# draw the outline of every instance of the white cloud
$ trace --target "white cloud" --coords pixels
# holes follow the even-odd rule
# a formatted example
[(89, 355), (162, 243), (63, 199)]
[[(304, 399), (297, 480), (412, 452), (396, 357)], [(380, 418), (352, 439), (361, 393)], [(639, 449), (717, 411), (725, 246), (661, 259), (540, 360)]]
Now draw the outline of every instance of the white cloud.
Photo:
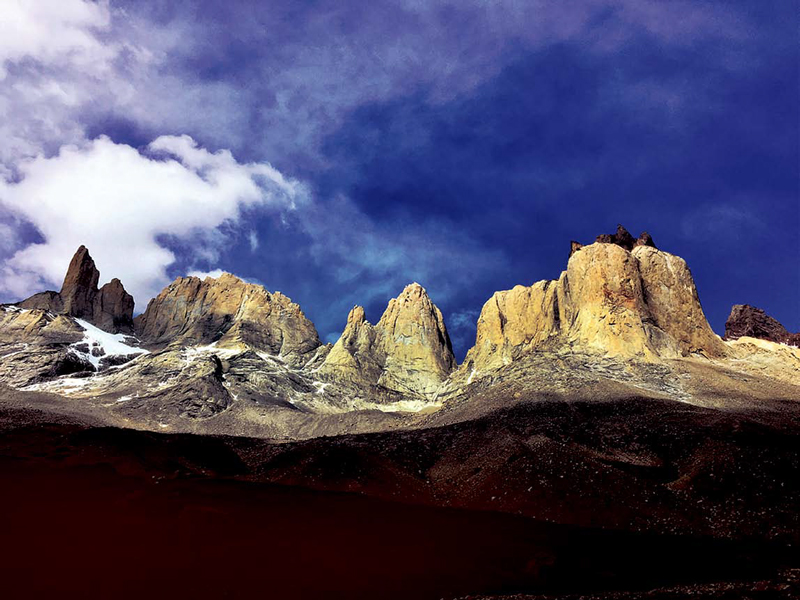
[(71, 255), (80, 244), (87, 245), (105, 280), (118, 276), (141, 306), (168, 281), (166, 270), (177, 257), (160, 243), (164, 236), (177, 239), (188, 250), (214, 259), (214, 247), (209, 253), (207, 240), (214, 239), (221, 245), (237, 229), (224, 226), (236, 225), (242, 207), (271, 207), (278, 210), (291, 210), (304, 192), (299, 184), (286, 179), (267, 163), (244, 164), (237, 162), (229, 151), (210, 152), (200, 147), (188, 136), (163, 136), (156, 139), (143, 152), (103, 137), (79, 146), (66, 146), (53, 158), (38, 157), (21, 162), (18, 168), (23, 178), (17, 183), (0, 183), (0, 203), (38, 228), (45, 241), (22, 249), (6, 262), (0, 284), (8, 292), (20, 296), (60, 284)]
[(106, 67), (115, 53), (112, 47), (98, 40), (97, 33), (108, 28), (110, 23), (110, 13), (107, 1), (93, 2), (82, 0), (4, 0), (0, 20), (0, 80), (5, 76), (8, 64), (28, 58), (42, 62), (74, 62), (93, 69)]
[(196, 277), (202, 280), (204, 280), (209, 277), (213, 279), (217, 279), (223, 275), (226, 272), (220, 269), (216, 269), (211, 271), (196, 271), (198, 270), (191, 271), (186, 275)]
[(0, 256), (3, 256), (13, 252), (18, 247), (19, 239), (15, 228), (11, 225), (7, 223), (0, 222)]
[[(239, 164), (227, 150), (212, 154), (186, 137), (160, 136), (143, 152), (105, 138), (87, 141), (87, 131), (107, 117), (132, 124), (137, 133), (190, 132), (210, 145), (237, 149), (254, 146), (268, 156), (288, 159), (318, 152), (321, 141), (355, 106), (429, 88), (433, 101), (446, 101), (479, 85), (503, 67), (503, 55), (517, 44), (534, 48), (556, 42), (580, 40), (600, 51), (614, 51), (643, 26), (654, 36), (671, 43), (704, 38), (712, 26), (729, 37), (737, 26), (724, 9), (698, 8), (687, 2), (671, 3), (677, 15), (663, 20), (665, 3), (649, 0), (593, 0), (584, 3), (456, 2), (402, 2), (400, 11), (314, 8), (303, 19), (305, 35), (282, 38), (287, 14), (277, 6), (256, 20), (241, 14), (233, 37), (272, 42), (246, 72), (247, 85), (218, 78), (202, 78), (185, 65), (230, 37), (212, 37), (222, 27), (181, 11), (166, 24), (148, 21), (133, 3), (128, 13), (104, 0), (0, 0), (0, 202), (39, 228), (46, 242), (21, 249), (0, 268), (0, 287), (17, 297), (60, 284), (68, 260), (79, 243), (88, 245), (105, 279), (116, 276), (135, 294), (139, 307), (167, 281), (166, 270), (177, 258), (161, 243), (166, 236), (179, 254), (192, 253), (195, 267), (212, 269), (231, 238), (229, 223), (237, 221), (242, 206), (273, 206), (286, 209), (306, 195), (267, 164)], [(339, 299), (344, 313), (354, 302), (365, 303), (364, 287), (348, 282), (368, 281), (372, 297), (395, 295), (404, 284), (416, 278), (444, 298), (491, 270), (501, 257), (486, 251), (444, 222), (377, 224), (344, 198), (328, 203), (310, 204), (299, 212), (312, 241), (310, 254), (353, 293)], [(443, 4), (469, 12), (470, 36), (449, 26)], [(21, 247), (13, 227), (0, 226), (6, 256)], [(386, 36), (386, 14), (394, 15), (392, 35)], [(260, 241), (253, 231), (247, 238), (254, 252)], [(609, 35), (608, 15), (614, 15), (616, 35)]]

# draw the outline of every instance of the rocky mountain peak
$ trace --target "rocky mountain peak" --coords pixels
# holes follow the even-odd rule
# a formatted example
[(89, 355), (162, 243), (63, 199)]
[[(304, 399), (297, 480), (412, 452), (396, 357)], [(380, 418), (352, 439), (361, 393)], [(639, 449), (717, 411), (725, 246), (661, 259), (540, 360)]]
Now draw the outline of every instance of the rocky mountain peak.
[(133, 329), (133, 319), (134, 299), (125, 290), (119, 279), (115, 278), (101, 288), (97, 287), (100, 274), (87, 248), (81, 244), (70, 262), (60, 292), (47, 291), (35, 295), (19, 303), (21, 308), (39, 309), (83, 319), (106, 331), (113, 333), (131, 333)]
[(91, 320), (97, 327), (112, 332), (133, 333), (133, 323), (132, 316), (134, 308), (134, 298), (126, 292), (119, 278), (114, 278), (100, 288), (93, 301), (93, 316)]
[(371, 386), (382, 386), (388, 389), (423, 396), (433, 396), (456, 365), (449, 336), (440, 310), (435, 306), (422, 286), (414, 282), (405, 288), (397, 298), (391, 299), (376, 326), (366, 321), (363, 307), (357, 306), (350, 311), (344, 332), (331, 350), (321, 368), (321, 372), (333, 377)]
[[(386, 422), (383, 412), (426, 411), (444, 405), (443, 420), (452, 417), (452, 409), (480, 412), (502, 397), (517, 398), (522, 385), (545, 397), (564, 393), (601, 394), (626, 387), (626, 395), (648, 390), (686, 400), (704, 386), (706, 377), (690, 381), (685, 376), (707, 366), (712, 377), (729, 368), (796, 385), (800, 349), (750, 338), (725, 344), (708, 327), (689, 268), (681, 258), (655, 248), (645, 233), (636, 241), (620, 229), (607, 240), (576, 247), (560, 277), (494, 293), (484, 306), (477, 324), (476, 343), (458, 370), (441, 311), (421, 285), (412, 282), (390, 301), (374, 326), (367, 319), (363, 306), (352, 307), (337, 343), (321, 345), (315, 327), (289, 297), (226, 273), (214, 278), (180, 277), (165, 287), (134, 322), (140, 345), (128, 343), (123, 335), (109, 335), (58, 312), (92, 306), (91, 319), (105, 331), (122, 330), (134, 304), (117, 278), (97, 289), (98, 272), (87, 250), (81, 247), (71, 264), (62, 292), (44, 292), (16, 306), (0, 306), (1, 380), (96, 402), (131, 422), (161, 429), (163, 423), (193, 431), (208, 419), (208, 431), (242, 433), (239, 424), (276, 435), (305, 435), (311, 430), (344, 432), (378, 423), (401, 423), (393, 416)], [(736, 306), (728, 325), (728, 337), (753, 336), (784, 340), (785, 328), (756, 308)], [(723, 387), (710, 398), (713, 403), (744, 379), (725, 376)], [(96, 374), (74, 386), (73, 376)], [(773, 394), (774, 386), (765, 384), (764, 394)], [(461, 405), (466, 398), (476, 399), (473, 406)], [(342, 415), (351, 411), (368, 411), (351, 417)], [(700, 355), (702, 360), (671, 360)], [(216, 424), (211, 417), (227, 412)]]
[(136, 332), (143, 342), (154, 347), (216, 344), (221, 347), (243, 345), (275, 355), (286, 356), (289, 361), (302, 363), (309, 353), (321, 345), (315, 327), (305, 316), (299, 306), (279, 292), (272, 294), (260, 285), (248, 283), (229, 273), (224, 273), (218, 278), (181, 277), (175, 280), (150, 301), (145, 312), (136, 319)]
[(59, 293), (63, 302), (63, 309), (65, 313), (75, 317), (92, 319), (94, 312), (94, 301), (98, 291), (99, 273), (87, 248), (81, 244), (70, 262), (62, 287)]
[(768, 315), (761, 309), (746, 304), (744, 305), (734, 305), (725, 325), (725, 340), (733, 340), (747, 336), (796, 346), (800, 346), (800, 333), (790, 333), (780, 322)]
[(421, 325), (424, 330), (440, 332), (443, 344), (449, 344), (449, 337), (445, 338), (446, 331), (441, 313), (431, 300), (425, 289), (419, 283), (412, 283), (405, 287), (399, 296), (390, 300), (387, 307), (378, 323), (379, 327), (393, 331), (398, 327), (398, 323), (413, 323)]
[(424, 288), (416, 283), (412, 283), (396, 298), (390, 301), (376, 327), (383, 332), (387, 357), (387, 367), (383, 378), (384, 382), (391, 380), (395, 386), (402, 385), (401, 381), (417, 374), (429, 381), (423, 385), (430, 388), (430, 381), (441, 381), (455, 368), (456, 364), (449, 335), (447, 331), (441, 311), (433, 303)]
[(366, 322), (365, 309), (361, 306), (356, 305), (351, 310), (348, 315), (347, 320), (346, 329), (355, 327), (365, 322)]
[(714, 356), (724, 355), (726, 347), (706, 322), (691, 273), (683, 259), (656, 249), (650, 236), (645, 233), (635, 240), (621, 226), (616, 233), (599, 237), (596, 243), (573, 249), (567, 267), (558, 280), (539, 282), (530, 287), (518, 286), (511, 290), (496, 293), (484, 306), (479, 319), (475, 347), (468, 352), (466, 364), (471, 368), (486, 370), (497, 368), (532, 350), (566, 347), (587, 352), (649, 360), (678, 357), (698, 353)]

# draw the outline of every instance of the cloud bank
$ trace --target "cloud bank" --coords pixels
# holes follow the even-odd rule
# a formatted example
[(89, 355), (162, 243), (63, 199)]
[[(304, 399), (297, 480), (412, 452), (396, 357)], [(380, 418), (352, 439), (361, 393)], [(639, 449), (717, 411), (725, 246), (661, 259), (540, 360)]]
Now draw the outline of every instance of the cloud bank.
[(242, 211), (249, 208), (292, 211), (303, 192), (299, 183), (286, 179), (267, 163), (241, 164), (227, 151), (211, 152), (199, 147), (189, 136), (161, 136), (141, 151), (103, 137), (79, 146), (64, 146), (56, 156), (28, 159), (19, 164), (21, 179), (16, 182), (0, 184), (0, 200), (5, 207), (35, 226), (44, 240), (17, 251), (4, 265), (0, 286), (20, 297), (60, 283), (68, 260), (81, 243), (89, 248), (104, 278), (119, 277), (140, 305), (158, 292), (168, 280), (167, 268), (177, 260), (175, 254), (165, 247), (164, 236), (177, 239), (190, 251), (204, 256), (213, 255), (214, 245), (227, 241), (219, 228), (224, 225), (234, 232)]

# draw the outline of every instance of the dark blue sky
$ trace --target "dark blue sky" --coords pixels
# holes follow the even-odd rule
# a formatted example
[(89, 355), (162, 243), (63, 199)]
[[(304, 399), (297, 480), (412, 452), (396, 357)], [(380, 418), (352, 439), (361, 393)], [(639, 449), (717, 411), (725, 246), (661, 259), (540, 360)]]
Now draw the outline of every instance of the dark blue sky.
[(324, 338), (339, 334), (352, 303), (366, 304), (368, 318), (376, 321), (388, 300), (414, 279), (425, 286), (444, 313), (460, 358), (474, 340), (474, 325), (480, 308), (494, 291), (557, 276), (565, 267), (570, 239), (588, 242), (622, 222), (635, 235), (649, 230), (659, 247), (685, 258), (693, 271), (706, 315), (719, 333), (732, 304), (749, 303), (763, 308), (793, 330), (800, 330), (800, 95), (797, 5), (793, 2), (593, 0), (543, 3), (537, 7), (469, 3), (243, 2), (130, 3), (126, 9), (154, 27), (186, 32), (186, 42), (172, 47), (164, 70), (194, 90), (218, 89), (222, 101), (192, 102), (184, 115), (147, 118), (96, 105), (84, 117), (89, 138), (103, 133), (116, 142), (142, 147), (159, 134), (189, 134), (207, 149), (228, 148), (240, 162), (267, 162), (306, 185), (314, 206), (296, 214), (248, 212), (241, 228), (255, 231), (260, 242), (254, 251), (244, 236), (236, 237), (212, 263), (200, 264), (184, 255), (171, 274), (181, 274), (188, 262), (205, 269), (222, 268), (282, 291), (301, 304)]

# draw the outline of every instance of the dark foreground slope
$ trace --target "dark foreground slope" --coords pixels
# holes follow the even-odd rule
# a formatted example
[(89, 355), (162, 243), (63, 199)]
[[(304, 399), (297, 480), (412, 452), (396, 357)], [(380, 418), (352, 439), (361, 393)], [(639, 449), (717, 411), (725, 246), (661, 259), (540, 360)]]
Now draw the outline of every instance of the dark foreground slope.
[(255, 478), (288, 484), (360, 492), (386, 498), (521, 514), (558, 523), (670, 534), (706, 535), (724, 538), (759, 538), (799, 543), (798, 512), (800, 505), (800, 414), (797, 403), (777, 403), (766, 408), (736, 411), (703, 408), (672, 401), (630, 398), (609, 401), (524, 401), (476, 419), (428, 429), (323, 438), (283, 445), (231, 439), (230, 443)]
[[(745, 590), (770, 590), (768, 597), (790, 597), (797, 552), (800, 497), (800, 439), (795, 406), (778, 404), (745, 412), (718, 411), (676, 403), (631, 398), (604, 402), (524, 402), (471, 421), (423, 430), (329, 438), (279, 445), (258, 439), (163, 434), (99, 427), (67, 417), (20, 408), (7, 399), (0, 404), (0, 476), (5, 484), (0, 506), (6, 525), (0, 532), (0, 568), (11, 597), (51, 596), (58, 589), (67, 597), (132, 597), (151, 596), (240, 597), (248, 593), (284, 598), (448, 598), (470, 594), (535, 593), (539, 594), (590, 593), (599, 599), (627, 589), (629, 598), (646, 597), (643, 590), (658, 588), (693, 589), (692, 597), (741, 597)], [(722, 584), (740, 596), (720, 592)], [(334, 491), (361, 491), (366, 497)]]

